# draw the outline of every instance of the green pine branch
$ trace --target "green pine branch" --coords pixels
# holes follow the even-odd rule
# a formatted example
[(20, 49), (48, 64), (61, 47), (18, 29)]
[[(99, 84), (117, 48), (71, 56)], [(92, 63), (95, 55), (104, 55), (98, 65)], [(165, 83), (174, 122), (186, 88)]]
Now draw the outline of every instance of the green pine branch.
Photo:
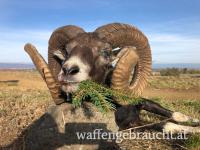
[(101, 112), (107, 112), (112, 109), (116, 109), (114, 104), (113, 103), (113, 99), (115, 99), (127, 102), (130, 104), (136, 104), (141, 101), (142, 101), (142, 98), (130, 96), (126, 92), (122, 91), (117, 91), (110, 88), (108, 88), (102, 85), (90, 80), (85, 80), (87, 81), (82, 81), (79, 85), (79, 87), (77, 91), (73, 94), (72, 103), (75, 107), (80, 107), (83, 101), (88, 100), (86, 101), (90, 100)]

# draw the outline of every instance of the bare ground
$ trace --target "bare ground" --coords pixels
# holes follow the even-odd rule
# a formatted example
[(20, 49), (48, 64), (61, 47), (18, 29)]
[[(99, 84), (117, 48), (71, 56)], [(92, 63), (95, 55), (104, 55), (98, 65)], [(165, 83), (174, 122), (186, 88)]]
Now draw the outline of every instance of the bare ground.
[[(53, 105), (50, 95), (45, 84), (42, 80), (39, 74), (35, 71), (13, 71), (0, 71), (0, 136), (1, 134), (0, 143), (0, 147), (8, 145), (18, 138), (21, 133), (35, 121), (41, 117), (45, 112), (50, 105)], [(150, 81), (150, 86), (145, 89), (143, 96), (148, 98), (152, 98), (156, 100), (166, 107), (175, 110), (181, 111), (193, 117), (200, 118), (200, 79), (198, 78), (193, 79), (193, 78), (157, 77), (152, 77)], [(161, 140), (153, 141), (136, 140), (134, 141), (125, 141), (120, 145), (126, 147), (126, 149), (128, 144), (131, 149), (174, 149), (174, 147), (181, 149), (186, 148), (184, 144), (178, 142)], [(154, 117), (153, 115), (145, 112), (143, 112), (144, 120), (150, 122), (154, 121), (158, 121), (159, 118)]]

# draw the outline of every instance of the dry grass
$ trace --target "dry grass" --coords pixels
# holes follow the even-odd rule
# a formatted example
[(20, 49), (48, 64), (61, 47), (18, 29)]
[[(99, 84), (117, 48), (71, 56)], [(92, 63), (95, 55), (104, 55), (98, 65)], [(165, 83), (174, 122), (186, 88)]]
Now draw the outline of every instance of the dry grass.
[[(5, 145), (9, 143), (21, 133), (21, 131), (42, 115), (51, 102), (51, 98), (49, 93), (45, 84), (42, 80), (39, 74), (35, 71), (0, 71), (0, 135), (4, 138), (0, 138), (0, 145)], [(17, 80), (18, 82), (11, 83), (10, 80)]]
[(46, 84), (43, 82), (41, 76), (34, 70), (26, 70), (16, 71), (8, 70), (4, 71), (0, 70), (0, 81), (18, 80), (18, 83), (14, 85), (10, 85), (10, 83), (8, 82), (0, 82), (1, 87), (0, 88), (1, 89), (9, 89), (7, 90), (14, 89), (18, 89), (23, 91), (24, 90), (47, 90)]
[(149, 80), (149, 85), (144, 91), (143, 95), (148, 98), (157, 97), (164, 99), (168, 100), (166, 101), (172, 100), (170, 101), (179, 100), (200, 100), (200, 78), (190, 77), (189, 75), (187, 76), (176, 77), (172, 76), (152, 76)]
[(189, 76), (183, 76), (179, 77), (171, 76), (153, 76), (149, 81), (149, 86), (153, 88), (160, 89), (166, 89), (166, 88), (170, 89), (183, 90), (196, 89), (200, 90), (200, 78), (194, 77), (193, 78)]
[[(32, 70), (26, 71), (0, 71), (0, 136), (1, 134), (0, 142), (0, 146), (6, 145), (12, 142), (21, 132), (25, 128), (29, 125), (35, 120), (39, 118), (46, 110), (48, 106), (52, 104), (52, 100), (45, 84), (40, 76), (37, 72)], [(150, 86), (145, 90), (144, 95), (145, 97), (152, 98), (160, 103), (164, 106), (173, 110), (178, 110), (193, 117), (200, 118), (200, 79), (187, 77), (182, 78), (174, 77), (152, 77), (150, 81)], [(144, 120), (150, 122), (159, 120), (159, 117), (154, 117), (156, 116), (144, 111), (143, 116)], [(141, 141), (137, 141), (135, 147), (140, 149), (141, 146), (145, 146), (149, 149), (153, 149), (150, 145)], [(155, 147), (166, 148), (163, 140), (162, 142), (155, 142)], [(191, 142), (188, 144), (192, 145)], [(17, 81), (10, 81), (15, 80)]]

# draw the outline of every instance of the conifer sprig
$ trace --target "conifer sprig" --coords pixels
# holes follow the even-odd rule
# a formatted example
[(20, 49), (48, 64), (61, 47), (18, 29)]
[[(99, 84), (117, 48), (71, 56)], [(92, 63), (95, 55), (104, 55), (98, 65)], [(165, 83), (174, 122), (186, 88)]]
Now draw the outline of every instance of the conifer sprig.
[(142, 99), (137, 97), (129, 96), (128, 93), (127, 93), (123, 91), (117, 91), (110, 88), (108, 88), (102, 85), (90, 80), (85, 80), (87, 81), (82, 81), (79, 85), (79, 87), (77, 91), (73, 94), (72, 102), (75, 107), (80, 107), (82, 102), (82, 101), (87, 100), (87, 101), (89, 100), (102, 112), (107, 112), (112, 109), (116, 109), (115, 106), (114, 102), (113, 104), (113, 99), (116, 99), (128, 102), (128, 103), (135, 104), (141, 101)]

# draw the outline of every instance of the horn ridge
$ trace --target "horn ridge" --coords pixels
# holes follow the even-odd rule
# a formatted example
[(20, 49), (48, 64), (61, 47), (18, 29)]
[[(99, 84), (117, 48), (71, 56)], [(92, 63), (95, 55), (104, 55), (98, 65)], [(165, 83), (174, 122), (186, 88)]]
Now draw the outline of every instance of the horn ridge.
[[(131, 93), (139, 96), (140, 95), (147, 84), (147, 79), (151, 72), (151, 62), (152, 64), (151, 51), (150, 46), (147, 38), (140, 30), (133, 26), (125, 24), (117, 23), (113, 23), (111, 24), (105, 25), (96, 29), (95, 32), (97, 32), (99, 36), (99, 37), (103, 39), (109, 43), (114, 47), (122, 47), (131, 46), (136, 47), (136, 53), (139, 57), (135, 65), (136, 66), (134, 72), (133, 78), (131, 83), (127, 88)], [(128, 67), (126, 67), (134, 64), (131, 64), (135, 61), (135, 57), (131, 58), (129, 57), (130, 60), (124, 59), (126, 62), (126, 64), (122, 63), (123, 59), (119, 60), (118, 62), (115, 70), (118, 69), (119, 71), (114, 71), (113, 73), (113, 77), (117, 77), (116, 76), (115, 74), (119, 74), (120, 71), (120, 70), (124, 70), (121, 68), (127, 68), (123, 71), (130, 74), (127, 74), (127, 76), (131, 76), (131, 72), (127, 71)], [(113, 88), (115, 88), (115, 84), (114, 81), (118, 82), (116, 81), (118, 80), (112, 80)], [(118, 85), (117, 89), (121, 88)], [(121, 74), (120, 74), (122, 79), (123, 79)]]

